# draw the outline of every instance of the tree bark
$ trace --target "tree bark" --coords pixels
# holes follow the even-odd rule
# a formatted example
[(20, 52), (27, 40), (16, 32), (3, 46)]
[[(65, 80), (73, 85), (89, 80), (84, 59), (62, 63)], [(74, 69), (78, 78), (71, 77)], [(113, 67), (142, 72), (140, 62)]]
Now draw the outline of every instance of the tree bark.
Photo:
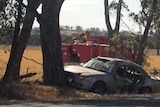
[(108, 31), (108, 36), (112, 37), (113, 34), (113, 30), (110, 22), (109, 9), (108, 0), (104, 0), (105, 14), (105, 20)]
[[(35, 16), (29, 11), (28, 10), (29, 8), (33, 9), (37, 9), (37, 7), (38, 7), (40, 3), (39, 4), (38, 0), (28, 0), (28, 5), (25, 18), (23, 24), (23, 26), (21, 32), (20, 31), (20, 20), (22, 19), (18, 19), (19, 22), (16, 23), (16, 26), (13, 39), (12, 44), (11, 52), (10, 55), (6, 70), (5, 74), (2, 80), (2, 83), (6, 84), (4, 83), (8, 82), (13, 81), (17, 79), (19, 75), (21, 61), (23, 54), (24, 51), (28, 41), (32, 27), (34, 19)], [(19, 4), (21, 4), (20, 2)]]
[(160, 55), (160, 49), (158, 47), (157, 50), (157, 55)]
[[(115, 29), (113, 29), (110, 22), (109, 9), (108, 0), (104, 0), (105, 14), (105, 20), (108, 32), (108, 36), (111, 38), (112, 38), (114, 34), (118, 34), (119, 32), (120, 25), (121, 13), (122, 6), (123, 0), (119, 0), (118, 4), (117, 5), (117, 15), (116, 20)], [(115, 51), (112, 51), (116, 49), (116, 46), (114, 46), (114, 43), (110, 42), (110, 52), (109, 53), (111, 57), (115, 57)]]
[(105, 14), (105, 20), (108, 32), (108, 36), (113, 37), (113, 36), (115, 33), (119, 33), (120, 23), (121, 16), (121, 12), (123, 0), (119, 0), (117, 7), (117, 15), (116, 20), (115, 29), (113, 29), (110, 22), (109, 9), (108, 0), (104, 0)]
[(44, 84), (51, 85), (59, 86), (63, 86), (65, 82), (64, 75), (63, 63), (61, 53), (61, 42), (59, 24), (59, 15), (62, 4), (64, 0), (44, 0), (42, 3), (42, 14), (40, 22), (41, 38), (43, 58), (43, 80)]
[(123, 0), (119, 0), (119, 2), (117, 6), (117, 15), (116, 20), (115, 31), (118, 32), (119, 32), (120, 25), (121, 13), (122, 6)]
[(139, 43), (138, 52), (136, 60), (136, 63), (140, 64), (141, 66), (144, 60), (144, 52), (143, 54), (145, 47), (148, 36), (148, 33), (153, 19), (154, 13), (155, 10), (157, 6), (156, 7), (157, 3), (157, 0), (153, 0), (152, 3), (151, 11), (149, 17), (147, 19), (147, 23), (143, 34), (141, 38), (140, 39)]

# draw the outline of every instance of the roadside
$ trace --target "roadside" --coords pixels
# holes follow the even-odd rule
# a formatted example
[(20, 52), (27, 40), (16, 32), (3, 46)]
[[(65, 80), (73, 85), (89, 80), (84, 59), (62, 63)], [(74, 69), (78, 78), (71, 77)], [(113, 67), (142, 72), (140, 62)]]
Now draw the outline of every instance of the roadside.
[(4, 98), (4, 96), (1, 96), (1, 101), (15, 100), (32, 101), (47, 101), (51, 102), (56, 101), (70, 101), (77, 100), (100, 99), (126, 99), (139, 98), (144, 97), (148, 99), (160, 99), (160, 93), (146, 94), (141, 94), (143, 95), (137, 94), (109, 94), (101, 95), (89, 92), (84, 92), (86, 91), (72, 89), (68, 87), (63, 88), (61, 87), (47, 86), (42, 84), (38, 82), (28, 82), (24, 83), (13, 83), (6, 86), (3, 91), (5, 91), (6, 94)]
[(148, 95), (138, 96), (137, 95), (127, 96), (120, 97), (119, 95), (113, 96), (115, 95), (109, 96), (108, 95), (106, 96), (108, 97), (104, 96), (100, 98), (79, 99), (66, 100), (54, 101), (45, 101), (21, 100), (14, 100), (0, 101), (0, 107), (101, 107), (111, 106), (118, 107), (122, 106), (137, 107), (143, 106), (152, 107), (156, 106), (158, 107), (160, 104), (160, 97)]

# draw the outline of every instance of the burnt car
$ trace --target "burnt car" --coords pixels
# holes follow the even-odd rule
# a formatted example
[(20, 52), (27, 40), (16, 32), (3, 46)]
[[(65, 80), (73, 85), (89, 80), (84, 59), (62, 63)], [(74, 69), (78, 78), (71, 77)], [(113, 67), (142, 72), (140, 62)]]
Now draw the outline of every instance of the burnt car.
[(83, 64), (77, 65), (68, 65), (64, 67), (65, 73), (66, 73), (67, 83), (68, 84), (73, 87), (80, 89), (84, 89), (85, 90), (90, 91), (101, 94), (108, 93), (141, 93), (139, 94), (156, 92), (157, 91), (160, 84), (159, 80), (152, 79), (145, 71), (141, 66), (135, 63), (134, 62), (116, 58), (102, 57), (96, 57)]

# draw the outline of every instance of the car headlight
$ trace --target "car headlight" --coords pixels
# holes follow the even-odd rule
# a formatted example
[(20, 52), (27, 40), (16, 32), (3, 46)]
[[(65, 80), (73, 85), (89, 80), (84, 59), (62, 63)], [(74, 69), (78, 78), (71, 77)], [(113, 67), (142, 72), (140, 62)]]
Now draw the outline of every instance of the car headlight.
[(90, 80), (92, 79), (88, 76), (84, 76), (78, 75), (76, 77), (83, 80)]

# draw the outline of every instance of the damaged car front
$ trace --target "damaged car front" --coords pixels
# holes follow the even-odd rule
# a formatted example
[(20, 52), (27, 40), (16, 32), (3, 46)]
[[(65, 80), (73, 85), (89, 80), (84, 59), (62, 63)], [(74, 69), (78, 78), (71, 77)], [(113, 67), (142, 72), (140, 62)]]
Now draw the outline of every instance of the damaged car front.
[[(77, 72), (73, 72), (75, 73), (71, 72), (66, 72), (67, 81), (67, 85), (72, 86), (72, 87), (80, 89), (80, 88), (83, 89), (88, 90), (90, 86), (91, 82), (89, 81), (91, 80), (90, 76), (86, 76), (82, 75), (82, 72), (79, 72), (76, 70)], [(67, 66), (65, 67), (65, 71), (67, 71), (69, 69), (71, 71), (73, 70), (74, 71), (74, 68), (78, 69), (77, 68), (80, 66), (74, 66), (76, 65), (72, 66)]]
[(69, 65), (71, 66), (66, 66), (65, 68), (67, 79), (68, 84), (73, 87), (76, 88), (85, 90), (90, 91), (93, 85), (97, 80), (100, 80), (106, 77), (103, 76), (107, 75), (103, 72), (100, 72), (93, 69), (88, 68), (79, 66), (80, 65)]

